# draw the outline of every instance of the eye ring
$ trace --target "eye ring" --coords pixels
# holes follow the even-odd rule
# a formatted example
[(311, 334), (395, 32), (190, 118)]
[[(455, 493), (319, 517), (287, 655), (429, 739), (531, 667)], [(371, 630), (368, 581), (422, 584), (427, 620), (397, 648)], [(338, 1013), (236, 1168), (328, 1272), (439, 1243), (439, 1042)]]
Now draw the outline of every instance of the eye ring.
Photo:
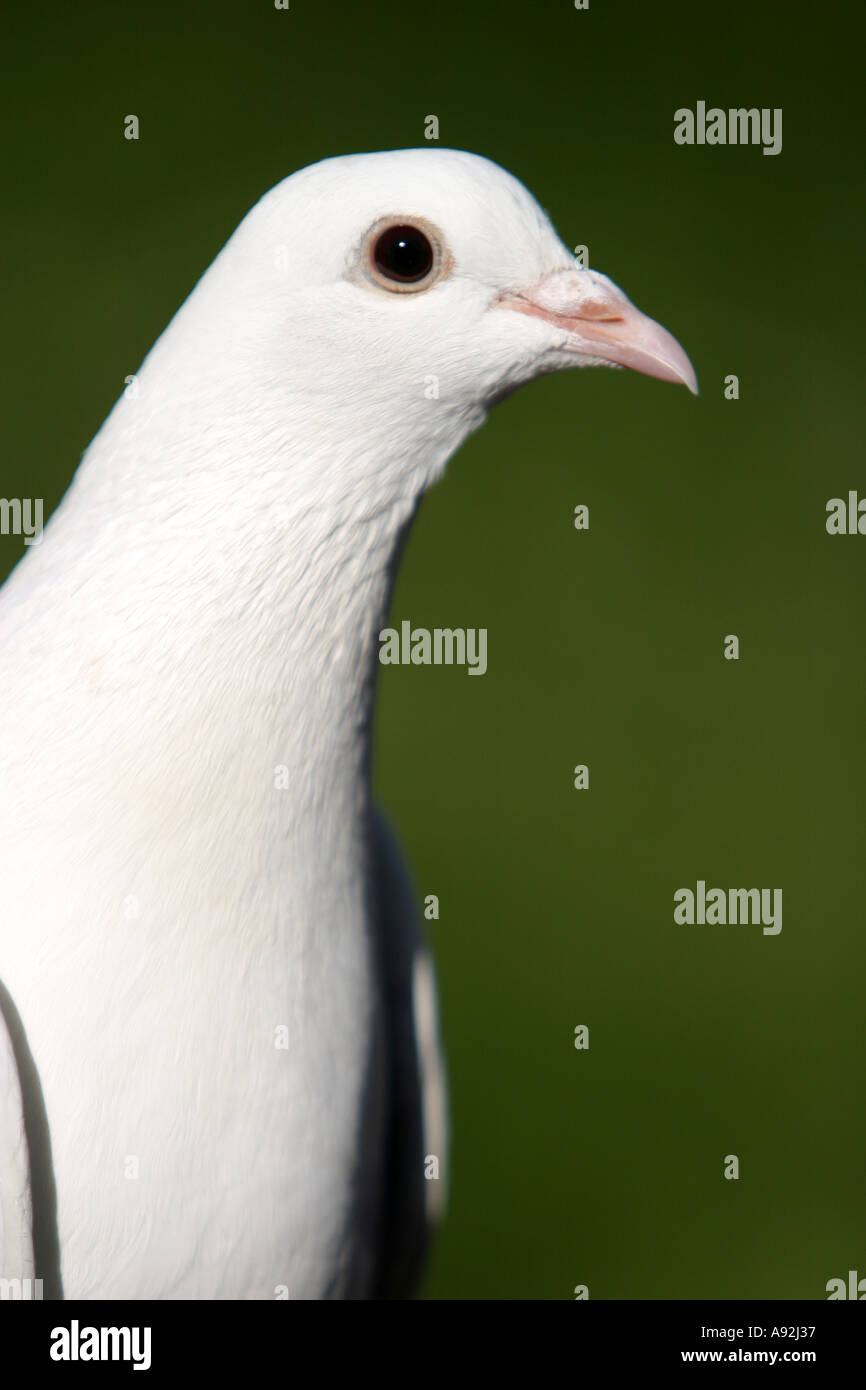
[(392, 293), (417, 293), (430, 289), (451, 266), (444, 255), (441, 234), (425, 219), (415, 216), (395, 215), (380, 218), (366, 234), (362, 255), (365, 272), (375, 285)]

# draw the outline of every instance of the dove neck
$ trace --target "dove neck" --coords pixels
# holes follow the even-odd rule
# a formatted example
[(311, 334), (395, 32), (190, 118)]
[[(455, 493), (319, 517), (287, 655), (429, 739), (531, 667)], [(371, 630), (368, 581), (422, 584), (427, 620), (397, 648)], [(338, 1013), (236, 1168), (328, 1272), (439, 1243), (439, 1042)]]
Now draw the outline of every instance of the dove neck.
[[(96, 441), (66, 499), (10, 583), (28, 593), (33, 626), (20, 636), (38, 665), (38, 698), (51, 702), (69, 754), (69, 773), (57, 802), (65, 822), (94, 827), (93, 806), (122, 805), (117, 828), (140, 843), (175, 844), (184, 855), (226, 843), (277, 862), (302, 823), (327, 837), (336, 824), (357, 824), (369, 805), (372, 726), (381, 628), (385, 627), (394, 578), (424, 482), (409, 460), (396, 467), (364, 450), (356, 459), (241, 453), (225, 441), (226, 464), (181, 474), (177, 458), (160, 455), (161, 478), (140, 465), (147, 440), (135, 434), (119, 440), (113, 427)], [(335, 841), (318, 852), (345, 853)], [(55, 786), (59, 772), (45, 768)]]

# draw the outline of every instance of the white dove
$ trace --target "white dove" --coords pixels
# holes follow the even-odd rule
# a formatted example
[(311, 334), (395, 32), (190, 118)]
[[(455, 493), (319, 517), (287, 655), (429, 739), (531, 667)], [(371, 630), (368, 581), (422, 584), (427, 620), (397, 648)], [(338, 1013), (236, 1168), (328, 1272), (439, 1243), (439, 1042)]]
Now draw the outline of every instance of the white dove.
[(578, 265), (531, 194), (501, 167), (468, 152), (427, 148), (331, 158), (287, 177), (251, 210), (162, 335), (88, 449), (60, 508), (0, 592), (0, 1278), (42, 1277), (45, 1296), (80, 1298), (357, 1298), (410, 1295), (419, 1274), (438, 1182), (424, 1174), (447, 1146), (433, 976), (400, 853), (371, 802), (371, 733), (379, 649), (399, 557), (420, 498), (497, 400), (543, 372), (612, 363), (696, 388), (684, 350), (604, 276)]

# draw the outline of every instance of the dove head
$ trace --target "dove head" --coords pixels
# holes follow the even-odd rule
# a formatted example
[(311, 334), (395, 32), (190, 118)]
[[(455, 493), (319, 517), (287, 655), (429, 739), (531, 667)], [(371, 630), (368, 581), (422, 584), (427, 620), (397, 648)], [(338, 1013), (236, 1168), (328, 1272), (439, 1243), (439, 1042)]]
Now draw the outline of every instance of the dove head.
[(160, 478), (175, 496), (181, 479), (200, 475), (216, 509), (218, 493), (251, 492), (265, 478), (303, 503), (315, 498), (354, 516), (421, 493), (497, 400), (539, 375), (568, 368), (598, 365), (625, 367), (696, 389), (694, 371), (676, 339), (640, 312), (606, 276), (580, 266), (526, 187), (497, 165), (471, 153), (429, 147), (331, 158), (296, 172), (267, 193), (249, 212), (154, 347), (139, 374), (140, 399), (120, 401), (90, 456), (84, 480), (113, 479), (118, 449), (134, 455), (129, 498), (141, 507)]
[(611, 280), (578, 264), (537, 202), (518, 180), (487, 159), (460, 151), (424, 148), (332, 158), (300, 170), (275, 187), (251, 210), (205, 279), (218, 287), (222, 325), (259, 375), (306, 412), (323, 402), (334, 421), (345, 416), (362, 435), (365, 421), (388, 425), (391, 439), (439, 441), (446, 454), (483, 419), (490, 404), (538, 375), (575, 366), (624, 366), (695, 389), (695, 375), (683, 350), (672, 336), (637, 310)]

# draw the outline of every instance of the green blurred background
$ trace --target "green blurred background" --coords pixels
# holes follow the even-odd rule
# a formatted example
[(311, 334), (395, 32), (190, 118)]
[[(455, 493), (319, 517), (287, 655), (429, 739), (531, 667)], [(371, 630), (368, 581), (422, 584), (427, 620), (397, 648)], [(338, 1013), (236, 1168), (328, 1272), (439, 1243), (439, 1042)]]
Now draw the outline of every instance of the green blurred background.
[[(866, 1268), (864, 1204), (864, 643), (866, 539), (825, 534), (826, 500), (866, 486), (862, 420), (864, 337), (862, 51), (842, 8), (808, 4), (574, 3), (290, 3), (180, 3), (36, 8), (3, 18), (8, 70), (2, 93), (7, 340), (1, 495), (60, 498), (78, 458), (140, 360), (252, 202), (293, 169), (337, 153), (423, 144), (425, 115), (439, 116), (440, 142), (492, 156), (528, 184), (569, 242), (679, 338), (696, 363), (702, 396), (628, 374), (597, 371), (546, 378), (500, 405), (425, 502), (403, 566), (392, 617), (422, 626), (486, 626), (490, 670), (479, 680), (456, 668), (385, 668), (377, 734), (377, 785), (413, 863), (419, 894), (439, 894), (442, 916), (433, 926), (452, 1099), (452, 1197), (425, 1291), (430, 1298), (570, 1298), (579, 1283), (595, 1298), (824, 1298), (827, 1279)], [(773, 159), (754, 147), (679, 148), (672, 139), (675, 108), (706, 104), (784, 108), (783, 152)], [(696, 883), (784, 889), (784, 928), (675, 926), (673, 892)], [(0, 564), (5, 575), (23, 547), (3, 537)], [(724, 634), (740, 635), (741, 660), (722, 659)], [(590, 790), (572, 789), (574, 764), (590, 765)], [(140, 142), (123, 140), (125, 114), (140, 116)], [(590, 506), (590, 531), (573, 530), (573, 507)], [(727, 1153), (740, 1156), (740, 1181), (722, 1178)], [(723, 399), (725, 374), (740, 376), (740, 400)], [(573, 1029), (588, 1024), (590, 1051), (574, 1050)]]

